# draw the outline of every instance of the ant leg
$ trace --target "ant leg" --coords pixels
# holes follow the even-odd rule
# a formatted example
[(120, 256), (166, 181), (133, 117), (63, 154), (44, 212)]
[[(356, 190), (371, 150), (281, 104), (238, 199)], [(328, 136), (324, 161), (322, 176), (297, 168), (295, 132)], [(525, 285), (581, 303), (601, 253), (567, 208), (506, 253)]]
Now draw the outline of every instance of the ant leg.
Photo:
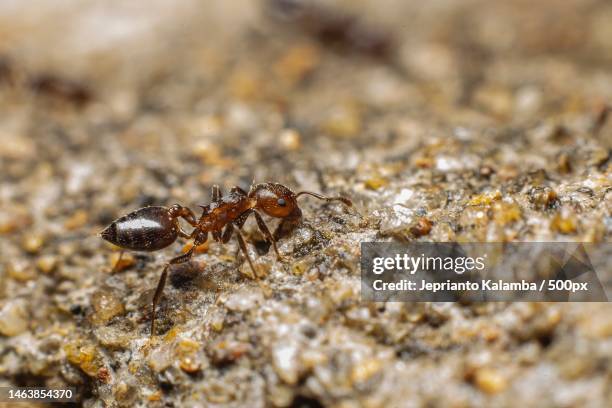
[(230, 224), (226, 226), (226, 227), (222, 234), (220, 239), (223, 244), (227, 243), (230, 239), (233, 233), (233, 226)]
[(266, 237), (266, 238), (272, 245), (279, 261), (282, 259), (277, 247), (276, 242), (269, 229), (264, 221), (262, 217), (257, 211), (253, 211), (259, 228)]
[(288, 216), (282, 219), (275, 230), (273, 236), (274, 239), (278, 241), (282, 237), (288, 235), (292, 231), (300, 224), (302, 217), (302, 213), (300, 209), (296, 207), (294, 211)]
[[(189, 239), (192, 238), (192, 234), (186, 233), (179, 225), (178, 231), (178, 235), (183, 238)], [(197, 229), (196, 230), (197, 232)]]
[[(239, 243), (241, 249), (245, 255), (248, 261), (253, 274), (253, 277), (256, 281), (265, 297), (270, 297), (270, 289), (264, 285), (260, 279), (254, 266), (250, 256), (248, 253), (246, 243), (242, 234), (239, 228), (233, 224), (229, 224), (227, 228), (231, 228), (230, 231), (235, 229), (237, 235), (237, 239)], [(228, 240), (231, 236), (231, 232), (227, 232), (225, 235), (228, 234)]]
[(252, 271), (254, 275), (255, 279), (258, 279), (258, 275), (247, 249), (246, 243), (242, 234), (239, 228), (232, 224), (231, 224), (227, 226), (229, 228), (231, 227), (236, 233), (238, 242), (241, 249), (245, 255)]
[[(241, 214), (233, 223), (238, 229), (241, 229), (249, 216), (254, 213), (259, 228), (265, 236), (266, 238), (273, 246), (278, 259), (281, 260), (281, 257), (277, 248), (276, 242), (271, 233), (260, 214), (256, 210), (250, 209)], [(226, 240), (225, 237), (227, 229), (222, 238), (222, 242), (225, 243), (229, 240), (229, 236)], [(231, 232), (229, 235), (231, 236)]]
[(221, 191), (219, 185), (216, 184), (212, 186), (211, 191), (211, 201), (214, 202), (218, 201), (221, 197)]
[(115, 274), (117, 272), (122, 259), (125, 252), (124, 250), (121, 250), (119, 256), (112, 269), (111, 274)]
[[(191, 226), (196, 227), (197, 223), (195, 216), (191, 209), (182, 206), (178, 204), (174, 204), (169, 210), (170, 216), (176, 218), (180, 217), (186, 220)], [(178, 234), (180, 237), (189, 239), (193, 235), (188, 233), (183, 230), (178, 222), (176, 224), (178, 230)]]
[(195, 246), (188, 251), (184, 254), (178, 256), (168, 261), (164, 268), (161, 276), (159, 280), (153, 299), (152, 303), (151, 322), (151, 338), (155, 333), (156, 308), (165, 286), (169, 267), (172, 265), (177, 264), (183, 263), (189, 261), (193, 254)]
[(176, 218), (180, 217), (186, 220), (190, 225), (195, 227), (197, 225), (197, 221), (195, 215), (191, 209), (182, 206), (178, 204), (175, 204), (170, 207), (169, 212), (171, 216)]
[(254, 210), (250, 209), (245, 211), (233, 221), (233, 224), (237, 226), (240, 230), (243, 227), (246, 221), (251, 214)]
[(167, 270), (170, 265), (166, 265), (159, 280), (152, 302), (150, 335), (152, 338), (155, 334), (156, 308), (162, 293), (165, 286), (167, 275)]

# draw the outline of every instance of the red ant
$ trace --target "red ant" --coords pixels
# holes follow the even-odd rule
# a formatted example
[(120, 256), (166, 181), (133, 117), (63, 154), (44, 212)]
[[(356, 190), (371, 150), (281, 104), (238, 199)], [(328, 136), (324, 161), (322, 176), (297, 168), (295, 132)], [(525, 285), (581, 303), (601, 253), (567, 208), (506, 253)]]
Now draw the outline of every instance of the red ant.
[[(198, 221), (192, 210), (177, 204), (170, 207), (152, 206), (141, 208), (115, 220), (100, 234), (102, 238), (124, 249), (139, 251), (156, 251), (171, 245), (178, 237), (193, 239), (193, 246), (185, 253), (169, 260), (162, 271), (152, 302), (151, 337), (155, 332), (156, 308), (166, 282), (168, 268), (172, 265), (190, 261), (196, 247), (206, 242), (210, 233), (217, 242), (227, 243), (235, 231), (241, 249), (245, 256), (255, 277), (257, 273), (248, 252), (244, 238), (240, 230), (250, 215), (254, 215), (259, 228), (274, 249), (278, 260), (282, 260), (275, 243), (280, 235), (298, 223), (302, 215), (296, 199), (302, 195), (309, 195), (325, 201), (339, 201), (348, 206), (352, 206), (351, 200), (343, 197), (327, 197), (313, 192), (303, 191), (296, 194), (286, 187), (277, 183), (254, 184), (248, 193), (239, 187), (232, 188), (229, 194), (222, 196), (218, 185), (212, 187), (212, 203), (201, 207), (203, 211)], [(269, 216), (283, 219), (272, 235), (259, 211)], [(184, 232), (179, 224), (178, 218), (182, 218), (194, 228), (191, 233)]]

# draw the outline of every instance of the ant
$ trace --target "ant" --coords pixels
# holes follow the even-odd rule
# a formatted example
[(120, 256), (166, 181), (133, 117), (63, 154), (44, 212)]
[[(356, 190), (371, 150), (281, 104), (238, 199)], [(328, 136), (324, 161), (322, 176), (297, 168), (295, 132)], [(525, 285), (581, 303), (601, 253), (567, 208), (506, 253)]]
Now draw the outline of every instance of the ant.
[[(285, 186), (277, 183), (263, 183), (252, 185), (248, 193), (239, 187), (233, 187), (229, 194), (222, 196), (219, 185), (212, 186), (212, 204), (201, 206), (202, 214), (198, 221), (190, 208), (175, 204), (170, 207), (152, 206), (141, 208), (121, 217), (114, 221), (99, 234), (102, 238), (123, 249), (139, 251), (155, 251), (168, 247), (179, 237), (193, 240), (193, 246), (185, 253), (171, 259), (166, 263), (159, 281), (152, 301), (151, 336), (155, 333), (156, 308), (165, 286), (168, 270), (171, 265), (184, 263), (190, 260), (196, 248), (206, 242), (210, 233), (216, 242), (227, 243), (234, 233), (255, 277), (257, 273), (247, 249), (241, 229), (249, 216), (254, 215), (259, 228), (273, 248), (279, 261), (281, 257), (275, 242), (285, 232), (301, 221), (302, 214), (296, 199), (302, 195), (309, 195), (325, 201), (339, 201), (348, 206), (352, 206), (352, 201), (343, 197), (328, 197), (308, 191), (295, 193)], [(273, 235), (263, 220), (261, 213), (273, 217), (282, 219)], [(179, 223), (179, 218), (183, 219), (194, 228), (190, 233), (184, 232)]]

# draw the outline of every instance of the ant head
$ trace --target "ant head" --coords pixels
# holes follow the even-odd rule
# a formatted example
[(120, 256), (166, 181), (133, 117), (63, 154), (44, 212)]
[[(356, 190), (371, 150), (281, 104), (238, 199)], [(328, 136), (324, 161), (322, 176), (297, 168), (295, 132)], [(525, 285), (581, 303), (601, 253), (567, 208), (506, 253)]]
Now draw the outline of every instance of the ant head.
[(255, 207), (271, 217), (282, 218), (286, 217), (293, 213), (297, 208), (296, 195), (286, 187), (277, 183), (266, 183), (254, 185), (249, 193), (249, 197), (254, 198), (256, 202)]

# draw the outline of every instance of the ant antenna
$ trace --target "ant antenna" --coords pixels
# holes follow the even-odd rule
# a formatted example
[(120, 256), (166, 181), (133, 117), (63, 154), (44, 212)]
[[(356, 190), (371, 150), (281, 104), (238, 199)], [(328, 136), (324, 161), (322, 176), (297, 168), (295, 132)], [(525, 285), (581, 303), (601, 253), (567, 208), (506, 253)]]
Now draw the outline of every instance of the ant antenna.
[(339, 201), (346, 205), (350, 207), (352, 206), (352, 202), (347, 198), (338, 196), (336, 197), (328, 197), (315, 193), (307, 191), (303, 191), (296, 194), (296, 198), (303, 194), (312, 196), (317, 198), (328, 202), (333, 201)]

